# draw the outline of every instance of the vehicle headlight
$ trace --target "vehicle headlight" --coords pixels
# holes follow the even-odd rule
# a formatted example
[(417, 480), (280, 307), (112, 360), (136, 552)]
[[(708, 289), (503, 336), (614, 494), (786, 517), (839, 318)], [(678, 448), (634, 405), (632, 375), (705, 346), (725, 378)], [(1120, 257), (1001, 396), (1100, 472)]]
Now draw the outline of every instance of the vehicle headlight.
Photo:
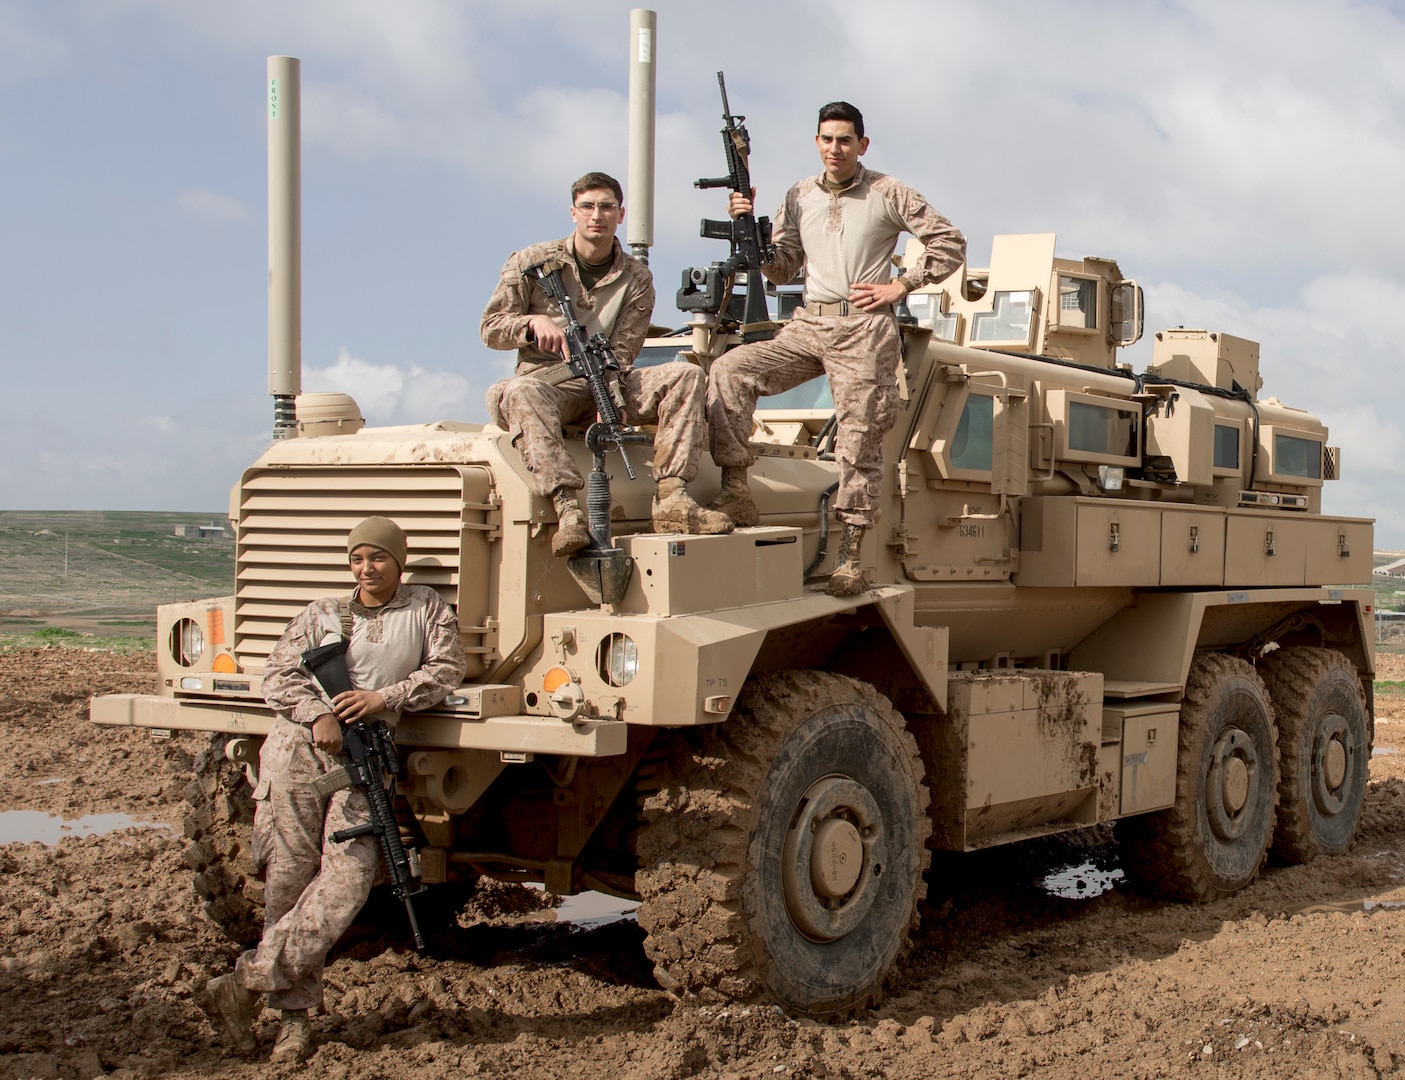
[(625, 686), (637, 675), (639, 666), (637, 645), (629, 636), (622, 633), (611, 633), (601, 640), (596, 653), (596, 661), (597, 671), (601, 679), (609, 685), (617, 687)]
[(194, 619), (182, 618), (173, 623), (169, 638), (169, 651), (175, 662), (182, 667), (192, 667), (199, 661), (204, 649), (203, 633), (198, 623)]

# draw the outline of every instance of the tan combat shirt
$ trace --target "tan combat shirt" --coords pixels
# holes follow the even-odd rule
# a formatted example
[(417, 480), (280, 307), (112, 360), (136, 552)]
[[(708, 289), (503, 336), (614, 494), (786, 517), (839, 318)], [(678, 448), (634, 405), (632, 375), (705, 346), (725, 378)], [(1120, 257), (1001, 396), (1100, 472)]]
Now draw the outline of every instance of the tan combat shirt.
[(540, 284), (522, 277), (525, 269), (553, 259), (562, 263), (561, 274), (577, 318), (586, 328), (588, 337), (602, 332), (610, 343), (622, 371), (629, 371), (647, 335), (656, 298), (651, 273), (644, 264), (626, 254), (616, 238), (612, 265), (590, 293), (584, 290), (575, 265), (573, 236), (531, 246), (510, 256), (502, 268), (500, 281), (484, 311), (480, 327), (483, 342), (492, 349), (518, 349), (517, 374), (561, 363), (561, 355), (544, 351), (526, 337), (532, 316), (545, 314), (564, 330), (566, 323), (556, 303), (548, 298)]
[(765, 275), (778, 284), (787, 284), (804, 266), (806, 302), (830, 303), (847, 300), (854, 283), (887, 283), (892, 277), (891, 259), (898, 237), (906, 230), (925, 245), (917, 266), (905, 269), (902, 277), (911, 290), (944, 278), (965, 262), (966, 240), (960, 231), (932, 208), (918, 192), (887, 175), (867, 170), (860, 166), (851, 184), (835, 194), (826, 189), (823, 174), (797, 182), (789, 191), (773, 222), (773, 238), (778, 254), (777, 261), (762, 268)]
[[(353, 687), (378, 691), (386, 701), (386, 711), (375, 717), (395, 726), (402, 712), (422, 710), (438, 704), (458, 686), (467, 668), (455, 613), (431, 587), (401, 583), (392, 599), (382, 607), (368, 608), (352, 599), (352, 631), (347, 653), (347, 664)], [(265, 701), (283, 718), (301, 725), (311, 725), (319, 716), (332, 711), (329, 699), (301, 664), (301, 653), (341, 638), (340, 597), (328, 597), (313, 602), (293, 619), (266, 661), (263, 682)]]

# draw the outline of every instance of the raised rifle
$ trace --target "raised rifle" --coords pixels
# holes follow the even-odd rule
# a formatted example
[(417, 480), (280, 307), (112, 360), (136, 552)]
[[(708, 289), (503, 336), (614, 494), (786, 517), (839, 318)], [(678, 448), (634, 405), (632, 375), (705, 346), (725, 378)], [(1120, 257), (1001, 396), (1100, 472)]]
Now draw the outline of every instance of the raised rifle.
[[(728, 240), (731, 246), (731, 256), (718, 267), (722, 277), (730, 282), (739, 270), (746, 271), (746, 288), (744, 312), (740, 329), (742, 342), (770, 339), (775, 331), (768, 313), (761, 267), (776, 260), (770, 219), (749, 213), (725, 221), (702, 219), (700, 233), (702, 237)], [(724, 73), (719, 71), (717, 75), (722, 98), (724, 126), (722, 132), (728, 175), (724, 177), (704, 178), (695, 181), (695, 188), (725, 187), (752, 199), (749, 165), (750, 139), (743, 122), (745, 117), (731, 115), (726, 92)]]
[[(404, 846), (388, 789), (392, 790), (400, 768), (391, 732), (383, 720), (355, 721), (343, 727), (343, 749), (349, 759), (346, 769), (350, 784), (364, 790), (370, 807), (370, 822), (332, 833), (332, 842), (343, 843), (361, 836), (375, 835), (379, 840), (394, 895), (404, 903), (417, 950), (425, 950), (426, 944), (418, 923), (412, 897), (426, 889), (420, 878), (418, 860), (414, 851)], [(303, 652), (302, 663), (331, 698), (352, 687), (345, 661), (346, 639)]]

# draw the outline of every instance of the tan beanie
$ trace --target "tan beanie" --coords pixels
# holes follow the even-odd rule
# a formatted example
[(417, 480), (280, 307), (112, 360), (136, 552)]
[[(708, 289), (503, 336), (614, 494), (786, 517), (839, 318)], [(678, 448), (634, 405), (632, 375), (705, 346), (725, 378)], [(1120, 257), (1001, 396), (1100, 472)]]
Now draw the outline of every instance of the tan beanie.
[(351, 530), (348, 540), (348, 555), (358, 547), (364, 545), (370, 545), (386, 552), (395, 560), (401, 572), (405, 569), (408, 547), (406, 534), (396, 523), (386, 517), (370, 517), (361, 522)]

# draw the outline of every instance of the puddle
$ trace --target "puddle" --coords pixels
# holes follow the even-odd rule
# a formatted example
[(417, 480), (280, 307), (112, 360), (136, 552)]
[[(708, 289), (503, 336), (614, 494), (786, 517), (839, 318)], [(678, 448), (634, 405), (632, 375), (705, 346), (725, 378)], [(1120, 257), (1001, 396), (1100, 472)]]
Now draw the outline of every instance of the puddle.
[(125, 828), (172, 829), (169, 824), (139, 821), (126, 814), (118, 813), (92, 814), (71, 821), (41, 811), (0, 811), (0, 844), (40, 842), (50, 847), (65, 838), (94, 836)]
[(1377, 911), (1405, 910), (1405, 900), (1378, 900), (1368, 899), (1321, 903), (1288, 909), (1287, 914), (1342, 913), (1366, 913)]
[(1089, 861), (1051, 874), (1043, 879), (1042, 885), (1046, 892), (1057, 897), (1079, 899), (1095, 897), (1112, 889), (1116, 883), (1124, 878), (1124, 872), (1120, 869), (1103, 870)]
[(1393, 755), (1399, 752), (1397, 748), (1377, 746), (1373, 748), (1372, 756)]

